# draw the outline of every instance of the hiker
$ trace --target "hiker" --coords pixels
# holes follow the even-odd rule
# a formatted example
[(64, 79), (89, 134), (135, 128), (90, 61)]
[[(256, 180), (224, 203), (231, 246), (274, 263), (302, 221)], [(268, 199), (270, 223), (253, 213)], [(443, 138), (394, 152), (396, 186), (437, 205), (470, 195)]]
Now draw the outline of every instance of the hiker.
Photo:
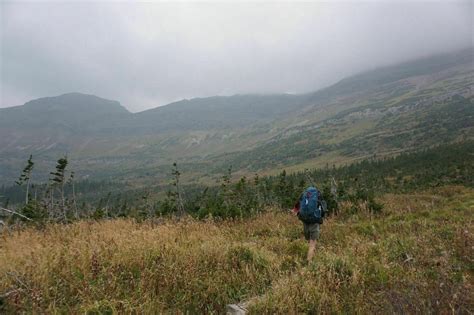
[(299, 199), (294, 206), (292, 212), (303, 222), (304, 234), (306, 240), (309, 241), (309, 247), (307, 255), (308, 264), (311, 261), (314, 255), (316, 244), (316, 240), (319, 239), (320, 231), (320, 226), (323, 222), (323, 218), (327, 209), (326, 203), (322, 198), (321, 192), (316, 187), (308, 187), (301, 195)]

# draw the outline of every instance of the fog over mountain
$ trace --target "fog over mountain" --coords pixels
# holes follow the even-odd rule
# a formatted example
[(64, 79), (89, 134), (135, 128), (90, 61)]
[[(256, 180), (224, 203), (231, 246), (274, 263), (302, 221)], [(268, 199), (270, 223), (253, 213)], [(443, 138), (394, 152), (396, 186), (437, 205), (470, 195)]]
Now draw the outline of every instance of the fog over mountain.
[(185, 98), (245, 93), (306, 93), (330, 85), (347, 76), (362, 71), (411, 59), (473, 46), (473, 2), (399, 2), (385, 1), (381, 3), (370, 2), (306, 3), (168, 3), (52, 2), (0, 2), (1, 88), (0, 108), (19, 105), (32, 99), (77, 91), (120, 101), (130, 111), (136, 112)]

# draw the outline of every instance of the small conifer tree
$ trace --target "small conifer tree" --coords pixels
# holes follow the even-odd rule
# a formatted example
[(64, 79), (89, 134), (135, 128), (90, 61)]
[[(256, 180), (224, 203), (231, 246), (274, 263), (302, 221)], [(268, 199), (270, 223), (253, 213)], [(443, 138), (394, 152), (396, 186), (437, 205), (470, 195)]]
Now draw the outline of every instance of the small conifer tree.
[(180, 176), (181, 174), (179, 170), (176, 162), (174, 162), (173, 165), (172, 172), (173, 180), (172, 184), (175, 188), (176, 189), (174, 193), (173, 193), (175, 198), (176, 204), (176, 208), (179, 216), (183, 216), (184, 215), (186, 211), (185, 211), (182, 193), (180, 185)]
[(28, 158), (27, 164), (23, 170), (19, 178), (15, 183), (19, 186), (21, 186), (26, 183), (26, 189), (25, 204), (28, 204), (29, 198), (29, 190), (31, 177), (31, 173), (33, 169), (34, 165), (34, 163), (32, 160), (32, 155), (30, 155), (29, 160)]
[(66, 182), (65, 178), (66, 172), (66, 168), (68, 163), (67, 156), (65, 156), (57, 160), (56, 171), (50, 173), (51, 176), (52, 174), (52, 178), (50, 178), (50, 182), (52, 187), (57, 187), (59, 190), (61, 198), (61, 208), (64, 220), (68, 219), (67, 218), (64, 189)]

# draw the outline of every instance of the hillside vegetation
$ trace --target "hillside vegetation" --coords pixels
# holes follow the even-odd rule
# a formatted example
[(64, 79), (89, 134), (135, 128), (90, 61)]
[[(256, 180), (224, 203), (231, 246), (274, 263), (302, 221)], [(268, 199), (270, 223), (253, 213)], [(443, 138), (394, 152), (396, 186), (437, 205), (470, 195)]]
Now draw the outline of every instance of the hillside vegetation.
[(252, 218), (240, 220), (205, 221), (161, 219), (141, 222), (125, 219), (106, 221), (82, 221), (67, 225), (48, 225), (40, 229), (32, 227), (4, 235), (0, 247), (0, 293), (8, 293), (0, 299), (0, 311), (8, 313), (84, 313), (88, 314), (174, 312), (223, 312), (226, 304), (245, 300), (251, 313), (295, 313), (306, 312), (343, 313), (469, 313), (473, 309), (474, 205), (474, 189), (452, 186), (403, 195), (386, 194), (378, 200), (386, 205), (383, 212), (376, 215), (363, 206), (354, 214), (349, 204), (343, 204), (338, 214), (331, 217), (324, 223), (315, 261), (307, 265), (305, 259), (307, 244), (302, 238), (301, 222), (288, 213), (271, 208)]
[[(180, 177), (190, 170), (173, 167), (173, 172), (179, 172), (181, 200), (186, 211), (195, 218), (216, 217), (247, 217), (259, 213), (263, 208), (277, 206), (283, 208), (292, 207), (302, 190), (313, 181), (322, 191), (329, 204), (329, 211), (337, 211), (337, 201), (361, 201), (368, 202), (370, 208), (377, 209), (381, 207), (373, 198), (388, 193), (400, 193), (417, 191), (447, 185), (461, 185), (474, 188), (474, 141), (466, 141), (445, 145), (441, 145), (413, 153), (404, 153), (394, 157), (378, 157), (374, 155), (369, 159), (343, 166), (330, 166), (328, 162), (325, 167), (298, 172), (283, 171), (271, 176), (266, 176), (255, 174), (251, 177), (238, 176), (227, 169), (217, 183), (206, 185), (191, 185)], [(36, 185), (31, 187), (29, 197), (30, 202), (25, 206), (26, 184), (0, 188), (0, 193), (3, 197), (4, 207), (9, 204), (23, 214), (36, 220), (52, 222), (74, 220), (81, 218), (97, 218), (132, 217), (140, 220), (167, 215), (172, 215), (178, 212), (177, 179), (170, 168), (168, 177), (169, 183), (143, 189), (134, 189), (132, 186), (115, 182), (73, 181), (67, 180), (64, 185), (65, 206), (61, 204), (62, 194), (57, 190), (61, 188), (54, 181), (48, 185)], [(16, 217), (9, 217), (8, 222), (15, 222)], [(336, 196), (330, 192), (334, 187), (337, 191)], [(58, 215), (64, 211), (66, 216)], [(70, 173), (66, 172), (67, 179)]]
[(13, 183), (23, 162), (33, 153), (38, 166), (37, 181), (45, 181), (59, 156), (67, 153), (79, 178), (101, 180), (111, 178), (123, 182), (128, 181), (139, 187), (163, 182), (171, 164), (175, 161), (189, 169), (188, 180), (197, 183), (216, 181), (229, 166), (240, 173), (249, 175), (255, 172), (274, 172), (290, 166), (295, 170), (332, 163), (343, 164), (366, 158), (375, 154), (388, 156), (440, 144), (474, 138), (473, 100), (474, 70), (472, 61), (473, 49), (467, 49), (459, 52), (424, 58), (367, 72), (344, 79), (331, 86), (313, 93), (297, 95), (280, 94), (219, 96), (186, 100), (138, 113), (130, 113), (118, 103), (89, 95), (74, 93), (34, 100), (23, 105), (0, 110), (0, 155), (0, 185)]

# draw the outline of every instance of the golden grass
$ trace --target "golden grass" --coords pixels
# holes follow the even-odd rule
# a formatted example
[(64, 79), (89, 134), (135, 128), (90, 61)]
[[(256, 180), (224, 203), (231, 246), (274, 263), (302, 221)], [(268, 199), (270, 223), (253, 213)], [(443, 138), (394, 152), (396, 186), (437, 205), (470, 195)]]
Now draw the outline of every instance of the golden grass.
[(413, 195), (385, 195), (383, 201), (386, 205), (383, 215), (374, 216), (364, 211), (349, 216), (344, 207), (338, 217), (330, 218), (324, 223), (315, 261), (307, 266), (305, 259), (307, 246), (302, 237), (301, 223), (294, 217), (280, 211), (267, 212), (251, 219), (219, 222), (186, 220), (137, 223), (131, 220), (83, 221), (68, 225), (49, 225), (42, 229), (29, 228), (4, 236), (0, 248), (0, 294), (19, 289), (0, 301), (0, 312), (69, 313), (155, 313), (159, 312), (222, 313), (226, 304), (250, 300), (250, 313), (292, 313), (311, 312), (334, 313), (398, 313), (455, 312), (466, 313), (472, 310), (474, 239), (473, 233), (474, 191), (459, 186)]

